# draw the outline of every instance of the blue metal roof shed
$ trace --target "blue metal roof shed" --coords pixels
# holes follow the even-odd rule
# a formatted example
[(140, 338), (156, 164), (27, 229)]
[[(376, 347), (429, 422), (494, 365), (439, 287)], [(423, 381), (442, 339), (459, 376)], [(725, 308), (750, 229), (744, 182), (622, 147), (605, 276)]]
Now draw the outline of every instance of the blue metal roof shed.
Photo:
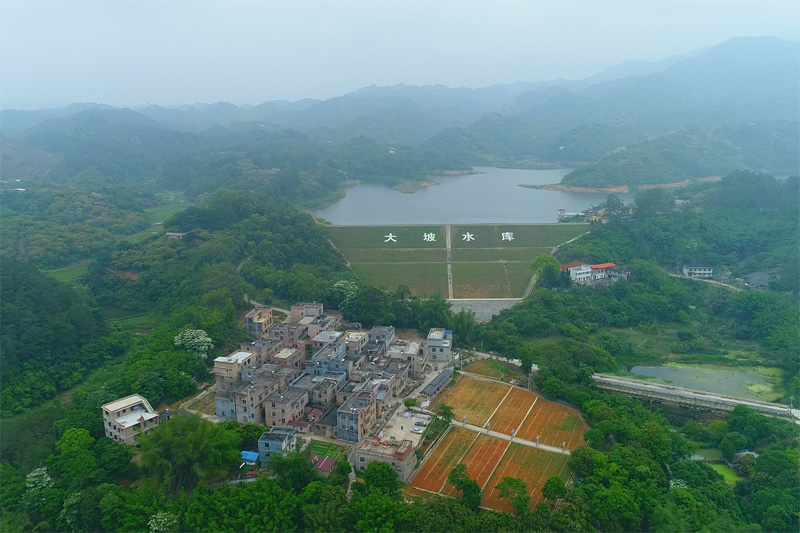
[(242, 450), (241, 455), (243, 461), (255, 463), (258, 459), (260, 455), (256, 452), (248, 451), (243, 451)]

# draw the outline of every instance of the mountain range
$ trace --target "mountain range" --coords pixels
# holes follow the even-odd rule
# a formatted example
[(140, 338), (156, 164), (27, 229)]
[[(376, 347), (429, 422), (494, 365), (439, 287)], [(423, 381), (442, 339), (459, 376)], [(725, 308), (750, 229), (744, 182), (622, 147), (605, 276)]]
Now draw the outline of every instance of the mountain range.
[[(3, 178), (16, 178), (22, 168), (29, 175), (52, 165), (75, 173), (91, 165), (93, 156), (139, 158), (144, 166), (160, 158), (205, 150), (234, 150), (255, 134), (276, 135), (285, 130), (296, 130), (313, 153), (361, 136), (389, 150), (404, 147), (439, 154), (442, 162), (507, 166), (549, 163), (581, 168), (566, 176), (565, 183), (585, 186), (660, 183), (719, 174), (736, 167), (790, 174), (800, 169), (800, 45), (771, 37), (741, 37), (701, 50), (657, 62), (631, 61), (612, 67), (586, 79), (498, 85), (478, 89), (420, 86), (367, 87), (329, 100), (270, 101), (251, 107), (222, 102), (174, 107), (152, 106), (122, 110), (101, 104), (74, 104), (62, 108), (31, 111), (3, 110), (0, 114), (0, 127), (5, 138), (14, 138), (14, 165), (2, 164)], [(3, 141), (3, 160), (9, 156)], [(687, 157), (695, 163), (680, 164)]]

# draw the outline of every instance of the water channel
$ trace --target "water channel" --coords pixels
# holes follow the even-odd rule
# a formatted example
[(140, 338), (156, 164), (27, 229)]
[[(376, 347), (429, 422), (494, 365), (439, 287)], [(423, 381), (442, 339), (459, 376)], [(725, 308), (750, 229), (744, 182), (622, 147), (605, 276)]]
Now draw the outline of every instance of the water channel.
[[(452, 176), (438, 176), (432, 179), (437, 185), (422, 188), (413, 193), (401, 193), (386, 185), (360, 184), (347, 189), (345, 198), (314, 213), (334, 224), (349, 225), (449, 224), (482, 223), (557, 223), (557, 209), (564, 209), (568, 212), (580, 212), (605, 200), (606, 193), (598, 194), (524, 188), (519, 185), (556, 184), (572, 169), (538, 170), (474, 167), (480, 174)], [(631, 201), (631, 194), (619, 194), (620, 198), (627, 203)]]

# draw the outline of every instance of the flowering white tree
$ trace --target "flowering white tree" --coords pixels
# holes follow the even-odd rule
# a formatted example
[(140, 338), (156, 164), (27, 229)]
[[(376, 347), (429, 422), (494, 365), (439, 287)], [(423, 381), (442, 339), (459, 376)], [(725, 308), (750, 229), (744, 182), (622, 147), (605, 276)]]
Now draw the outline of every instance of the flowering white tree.
[(178, 524), (178, 518), (173, 514), (161, 511), (150, 517), (148, 524), (151, 532), (168, 532), (174, 530)]
[(26, 490), (22, 499), (22, 505), (26, 508), (32, 508), (40, 505), (40, 498), (41, 492), (45, 489), (53, 487), (55, 483), (45, 467), (40, 467), (31, 471), (26, 477)]
[(174, 337), (174, 343), (176, 347), (190, 351), (198, 358), (205, 358), (208, 353), (213, 347), (213, 343), (210, 337), (203, 330), (197, 329), (187, 329)]
[(40, 467), (31, 471), (26, 477), (26, 490), (31, 491), (38, 492), (47, 488), (53, 487), (54, 481), (48, 473), (46, 467)]

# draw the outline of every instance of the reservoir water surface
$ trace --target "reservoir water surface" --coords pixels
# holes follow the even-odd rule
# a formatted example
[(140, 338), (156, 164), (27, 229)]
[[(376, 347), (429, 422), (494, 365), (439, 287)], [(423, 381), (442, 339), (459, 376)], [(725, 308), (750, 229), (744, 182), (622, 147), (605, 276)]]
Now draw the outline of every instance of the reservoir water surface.
[[(557, 223), (557, 209), (564, 209), (568, 212), (580, 212), (605, 200), (606, 194), (582, 193), (523, 188), (518, 185), (556, 184), (572, 169), (536, 170), (475, 167), (481, 174), (453, 176), (437, 176), (434, 180), (437, 185), (420, 189), (413, 193), (401, 193), (386, 185), (360, 184), (347, 189), (345, 198), (314, 213), (334, 224), (344, 225), (456, 224), (473, 223)], [(620, 198), (627, 203), (631, 200), (631, 194), (619, 194)]]

